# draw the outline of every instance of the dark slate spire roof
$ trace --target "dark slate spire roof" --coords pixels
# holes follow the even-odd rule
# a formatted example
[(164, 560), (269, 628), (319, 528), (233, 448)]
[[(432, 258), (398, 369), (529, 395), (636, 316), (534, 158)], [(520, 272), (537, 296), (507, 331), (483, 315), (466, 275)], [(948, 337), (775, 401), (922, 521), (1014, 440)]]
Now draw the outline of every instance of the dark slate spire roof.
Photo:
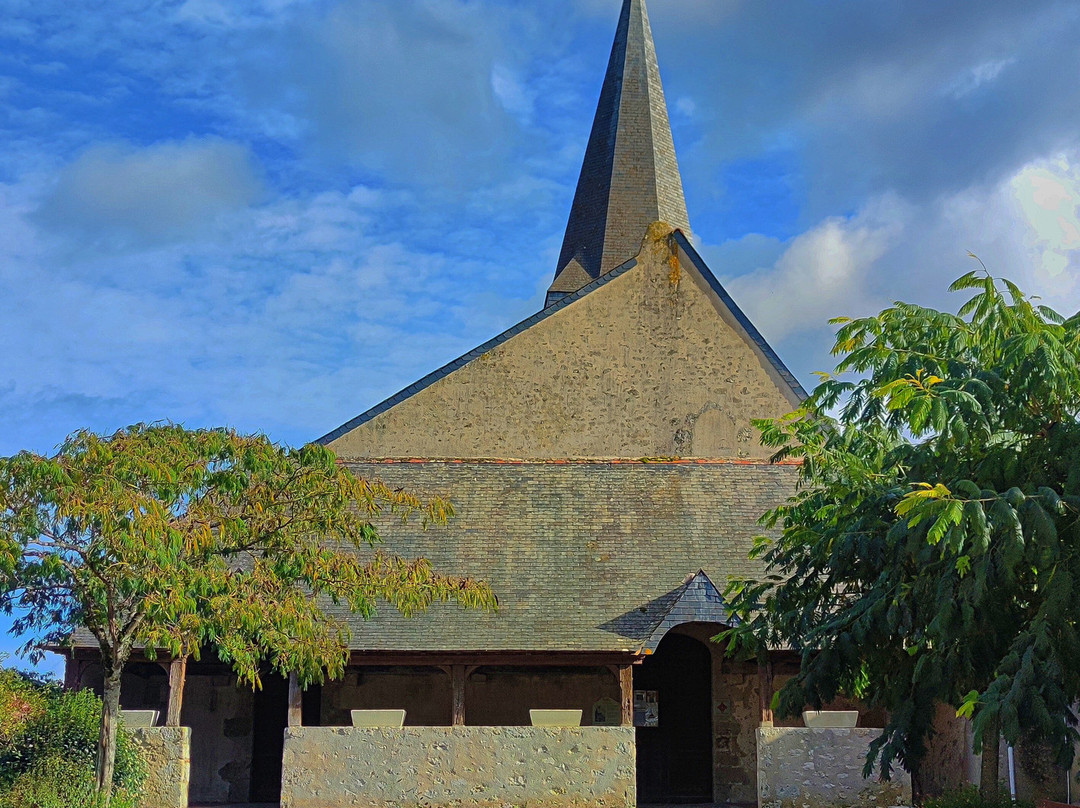
[(645, 0), (624, 0), (621, 16), (584, 161), (554, 281), (549, 290), (548, 305), (636, 256), (648, 226), (661, 220), (689, 234), (689, 220)]

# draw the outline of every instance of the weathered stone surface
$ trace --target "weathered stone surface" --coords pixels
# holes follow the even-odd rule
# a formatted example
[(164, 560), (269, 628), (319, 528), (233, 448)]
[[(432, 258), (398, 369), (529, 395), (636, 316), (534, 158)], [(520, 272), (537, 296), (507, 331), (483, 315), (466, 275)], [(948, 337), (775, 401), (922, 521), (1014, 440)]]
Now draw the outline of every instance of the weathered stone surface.
[(588, 458), (695, 457), (732, 459), (769, 458), (771, 450), (761, 446), (750, 420), (784, 415), (799, 405), (799, 394), (739, 313), (718, 295), (697, 259), (681, 248), (673, 251), (670, 227), (652, 226), (634, 266), (575, 301), (516, 332), (512, 329), (501, 341), (451, 371), (436, 373), (326, 437), (331, 448), (344, 458)]
[(759, 682), (756, 665), (737, 665), (723, 658), (723, 647), (711, 642), (710, 647), (714, 654), (713, 673), (714, 793), (716, 802), (751, 803), (756, 800), (756, 730), (760, 722)]
[(595, 806), (599, 808), (631, 808), (636, 802), (634, 728), (600, 727), (573, 729), (548, 729), (528, 727), (444, 727), (388, 729), (320, 728), (303, 727), (286, 730), (282, 796), (282, 808), (395, 808), (414, 805), (484, 808), (527, 805), (531, 808), (568, 808), (572, 806)]
[(191, 730), (185, 727), (177, 728), (154, 727), (132, 730), (132, 737), (146, 765), (147, 775), (139, 808), (187, 808), (190, 772), (190, 746)]
[[(921, 769), (921, 784), (925, 795), (934, 796), (969, 785), (978, 785), (980, 778), (982, 755), (974, 753), (974, 735), (971, 720), (956, 717), (954, 708), (941, 703), (935, 712), (934, 733)], [(1037, 803), (1045, 799), (1057, 802), (1066, 802), (1069, 795), (1069, 773), (1056, 765), (1053, 752), (1037, 743), (1021, 743), (1014, 749), (1015, 785), (1018, 799)], [(999, 778), (1003, 789), (1009, 789), (1008, 745), (1003, 739), (999, 748)], [(1072, 773), (1072, 793), (1076, 792), (1076, 778), (1080, 770), (1080, 745)]]
[(250, 687), (239, 686), (234, 675), (205, 675), (197, 664), (189, 668), (181, 721), (192, 729), (192, 773), (190, 794), (193, 804), (242, 803), (247, 801), (250, 790), (254, 696)]
[(882, 731), (870, 728), (846, 729), (760, 728), (757, 736), (758, 758), (758, 808), (845, 808), (849, 806), (878, 806), (910, 805), (912, 799), (910, 777), (902, 771), (895, 772), (891, 782), (863, 778), (862, 771), (868, 746)]

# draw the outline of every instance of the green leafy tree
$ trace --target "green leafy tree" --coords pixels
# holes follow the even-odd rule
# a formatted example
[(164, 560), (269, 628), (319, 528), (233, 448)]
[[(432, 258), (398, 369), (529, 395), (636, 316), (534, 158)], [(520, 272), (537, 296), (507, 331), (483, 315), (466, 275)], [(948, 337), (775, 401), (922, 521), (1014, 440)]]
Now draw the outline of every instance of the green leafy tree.
[(13, 632), (34, 636), (29, 650), (64, 644), (72, 632), (84, 627), (97, 641), (105, 674), (97, 784), (107, 794), (112, 784), (122, 669), (136, 648), (182, 657), (212, 646), (243, 680), (258, 688), (264, 663), (283, 674), (296, 674), (303, 684), (341, 675), (347, 662), (348, 627), (323, 611), (327, 602), (343, 603), (366, 618), (381, 600), (408, 614), (440, 601), (455, 601), (467, 607), (494, 609), (494, 595), (480, 582), (437, 574), (425, 559), (403, 559), (382, 551), (373, 518), (385, 511), (440, 524), (453, 514), (449, 503), (438, 498), (427, 501), (353, 474), (325, 447), (281, 448), (262, 436), (244, 436), (227, 429), (190, 431), (175, 425), (137, 425), (107, 437), (77, 432), (50, 458), (26, 452), (0, 460), (0, 607), (17, 614)]
[[(878, 764), (886, 777), (897, 760), (918, 778), (937, 702), (946, 702), (973, 719), (977, 747), (996, 751), (1001, 733), (1011, 743), (1035, 739), (1050, 744), (1062, 766), (1071, 760), (1077, 735), (1072, 707), (1080, 697), (1080, 430), (1080, 315), (1067, 319), (1024, 295), (1015, 285), (975, 271), (958, 280), (951, 289), (976, 293), (954, 314), (899, 302), (874, 318), (836, 320), (837, 376), (827, 374), (799, 411), (778, 420), (758, 423), (764, 441), (782, 457), (803, 459), (796, 496), (764, 517), (764, 525), (779, 529), (778, 539), (760, 539), (753, 554), (766, 566), (760, 578), (732, 582), (727, 592), (744, 624), (724, 634), (734, 652), (750, 654), (764, 646), (792, 648), (801, 653), (801, 671), (777, 693), (776, 708), (786, 715), (852, 691), (890, 712), (890, 722), (868, 753), (867, 774)], [(983, 755), (982, 791), (990, 797), (998, 789), (997, 753)]]

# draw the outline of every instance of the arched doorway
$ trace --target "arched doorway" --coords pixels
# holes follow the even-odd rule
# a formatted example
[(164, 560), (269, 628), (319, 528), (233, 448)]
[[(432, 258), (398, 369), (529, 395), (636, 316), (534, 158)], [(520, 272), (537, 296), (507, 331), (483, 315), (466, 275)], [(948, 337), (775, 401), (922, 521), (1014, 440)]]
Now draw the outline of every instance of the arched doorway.
[(693, 638), (678, 634), (668, 634), (660, 643), (656, 652), (634, 671), (635, 698), (639, 691), (656, 692), (658, 714), (656, 727), (639, 727), (636, 731), (638, 803), (710, 803), (713, 799), (711, 656), (707, 647)]

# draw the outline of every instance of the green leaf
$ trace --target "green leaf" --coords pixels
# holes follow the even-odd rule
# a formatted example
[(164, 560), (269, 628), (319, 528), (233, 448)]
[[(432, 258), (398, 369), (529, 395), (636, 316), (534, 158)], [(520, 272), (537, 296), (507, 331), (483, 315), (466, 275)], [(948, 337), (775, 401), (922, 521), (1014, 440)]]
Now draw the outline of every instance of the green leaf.
[(966, 694), (960, 706), (956, 712), (956, 717), (959, 718), (971, 719), (973, 716), (979, 704), (980, 694), (978, 690), (972, 690)]

